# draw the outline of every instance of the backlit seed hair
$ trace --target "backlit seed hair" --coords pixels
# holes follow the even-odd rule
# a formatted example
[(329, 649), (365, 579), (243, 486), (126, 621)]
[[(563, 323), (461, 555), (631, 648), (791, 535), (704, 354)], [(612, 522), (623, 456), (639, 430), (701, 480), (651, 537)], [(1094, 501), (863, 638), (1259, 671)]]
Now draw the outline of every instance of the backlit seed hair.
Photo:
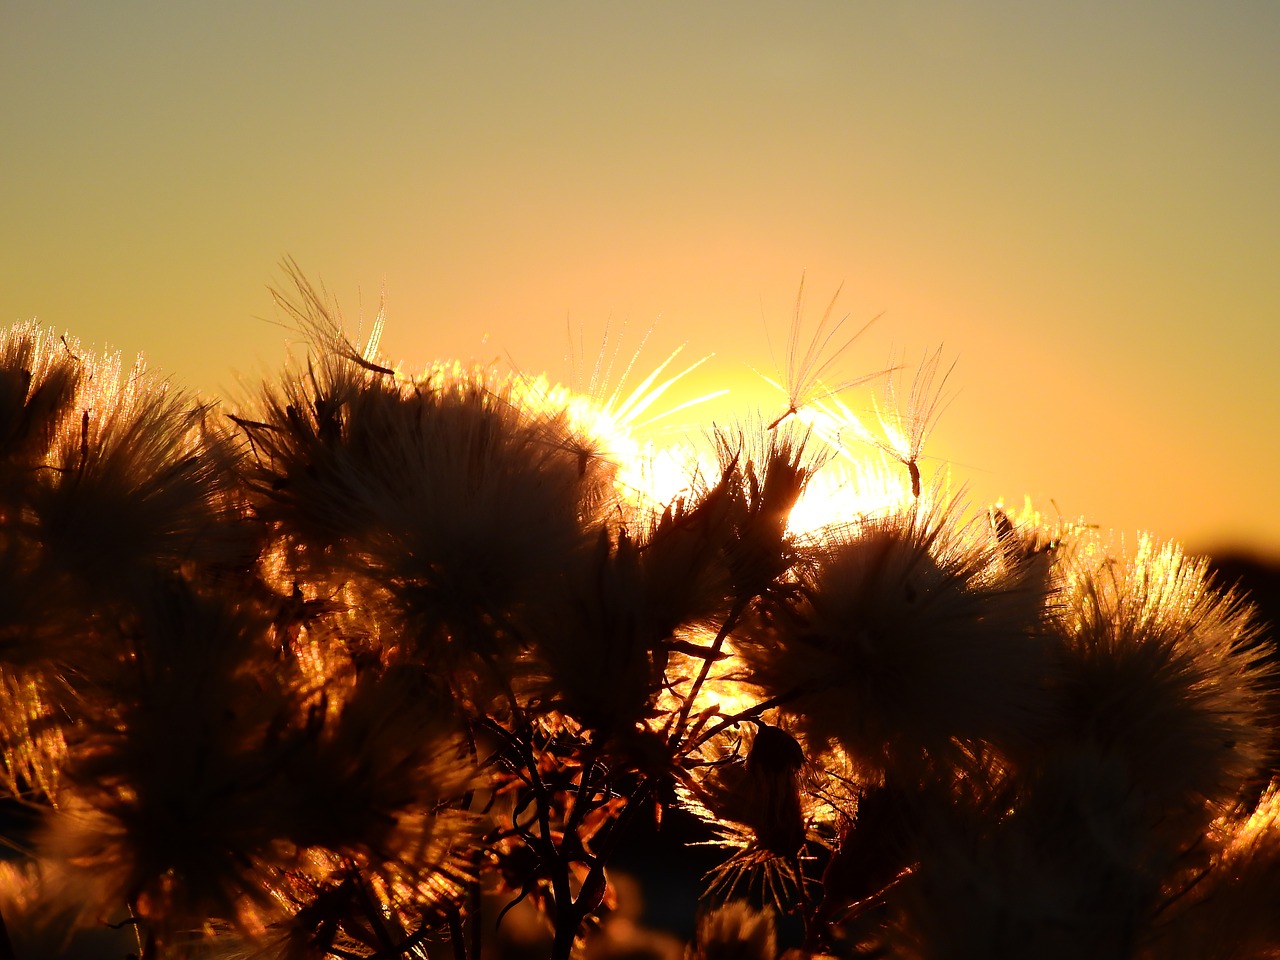
[(264, 613), (206, 585), (167, 575), (156, 579), (136, 608), (98, 626), (96, 657), (80, 665), (78, 692), (59, 791), (36, 848), (54, 866), (81, 907), (83, 923), (91, 923), (126, 904), (155, 928), (157, 937), (167, 941), (216, 919), (252, 931), (274, 912), (270, 891), (275, 873), (287, 866), (292, 856), (278, 827), (283, 813), (273, 781), (289, 744), (282, 734), (295, 726), (290, 692), (275, 667), (269, 620)]
[(1220, 592), (1207, 579), (1206, 562), (1186, 557), (1177, 546), (1143, 539), (1132, 557), (1100, 562), (1084, 557), (1068, 566), (1069, 577), (1052, 626), (1065, 643), (1055, 682), (1056, 711), (1060, 719), (1060, 735), (1110, 758), (1155, 816), (1204, 805), (1232, 804), (1259, 770), (1271, 742), (1264, 695), (1271, 673), (1258, 646), (1259, 627), (1250, 607), (1232, 592)]
[(257, 553), (244, 525), (233, 470), (238, 445), (209, 422), (209, 410), (146, 371), (140, 362), (123, 374), (118, 356), (96, 357), (84, 353), (77, 342), (25, 323), (0, 336), (0, 742), (5, 777), (16, 791), (25, 783), (51, 793), (62, 749), (62, 722), (86, 662), (98, 653), (93, 623), (98, 618), (110, 619), (150, 587), (155, 576), (189, 564), (215, 564), (230, 568), (250, 565)]
[(928, 762), (963, 763), (966, 742), (1008, 746), (1026, 739), (1041, 717), (1048, 646), (1041, 632), (1044, 592), (998, 562), (987, 539), (974, 534), (946, 511), (911, 510), (840, 531), (815, 547), (811, 563), (801, 566), (795, 583), (766, 602), (736, 642), (753, 680), (784, 701), (782, 708), (813, 747), (836, 741), (874, 777), (914, 779)]
[(248, 473), (259, 515), (279, 529), (294, 546), (294, 560), (300, 575), (352, 579), (375, 585), (405, 628), (405, 641), (459, 677), (475, 669), (474, 655), (489, 657), (521, 646), (520, 623), (525, 607), (553, 589), (559, 572), (593, 541), (587, 515), (600, 498), (597, 476), (583, 473), (576, 455), (548, 439), (552, 427), (545, 416), (533, 417), (515, 403), (506, 386), (483, 372), (440, 369), (413, 383), (401, 382), (332, 353), (317, 357), (307, 373), (264, 395), (262, 413), (242, 421), (256, 458)]
[(1144, 955), (1169, 960), (1242, 960), (1272, 956), (1280, 937), (1280, 916), (1275, 909), (1276, 891), (1280, 889), (1280, 784), (1273, 783), (1249, 816), (1224, 818), (1209, 835), (1214, 854), (1208, 867), (1189, 871), (1171, 884), (1172, 908), (1158, 918), (1146, 941)]
[(774, 960), (777, 954), (775, 926), (772, 911), (768, 909), (761, 911), (754, 909), (745, 901), (737, 900), (722, 905), (707, 912), (699, 919), (696, 938), (684, 955), (687, 960)]

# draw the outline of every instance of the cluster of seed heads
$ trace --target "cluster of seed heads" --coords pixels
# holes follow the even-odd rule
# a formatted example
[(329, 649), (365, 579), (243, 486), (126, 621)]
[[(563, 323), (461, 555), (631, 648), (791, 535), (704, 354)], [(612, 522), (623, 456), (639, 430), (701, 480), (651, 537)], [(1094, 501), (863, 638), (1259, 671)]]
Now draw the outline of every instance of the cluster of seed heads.
[(975, 516), (921, 480), (921, 447), (938, 410), (938, 354), (927, 359), (882, 450), (907, 468), (910, 492), (895, 507), (796, 532), (790, 514), (843, 441), (826, 427), (853, 412), (819, 382), (830, 373), (831, 314), (806, 352), (793, 334), (787, 411), (768, 425), (719, 428), (713, 464), (692, 469), (683, 493), (655, 507), (620, 482), (621, 450), (564, 402), (491, 369), (439, 364), (411, 377), (343, 339), (323, 298), (304, 283), (285, 304), (311, 337), (307, 361), (235, 408), (200, 402), (138, 367), (129, 372), (29, 323), (0, 336), (0, 763), (9, 858), (0, 864), (0, 957), (107, 956), (379, 959), (500, 956), (517, 909), (541, 918), (549, 957), (591, 956), (616, 901), (609, 863), (630, 831), (694, 816), (724, 852), (709, 876), (691, 956), (773, 958), (781, 948), (773, 917), (792, 914), (791, 951), (844, 957), (1267, 958), (1280, 952), (1280, 798), (1271, 782), (1275, 726), (1263, 637), (1244, 600), (1208, 581), (1204, 564), (1152, 539), (1115, 555), (1082, 528), (1053, 529), (997, 509)]

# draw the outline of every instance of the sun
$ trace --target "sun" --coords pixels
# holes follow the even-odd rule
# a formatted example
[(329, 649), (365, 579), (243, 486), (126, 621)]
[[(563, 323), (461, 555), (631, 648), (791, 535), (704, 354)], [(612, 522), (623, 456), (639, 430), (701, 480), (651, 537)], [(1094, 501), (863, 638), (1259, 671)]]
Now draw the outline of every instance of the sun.
[[(592, 455), (607, 463), (619, 502), (639, 514), (655, 516), (676, 502), (694, 498), (723, 472), (716, 436), (719, 428), (709, 413), (730, 390), (705, 380), (708, 355), (679, 366), (683, 346), (677, 347), (641, 376), (640, 358), (648, 335), (634, 352), (624, 356), (615, 337), (607, 337), (588, 373), (575, 369), (568, 385), (540, 376), (515, 375), (514, 392), (521, 402), (566, 420), (572, 433), (587, 438)], [(787, 529), (792, 538), (813, 539), (832, 527), (857, 524), (899, 511), (922, 498), (889, 431), (896, 421), (881, 414), (878, 424), (889, 436), (876, 434), (831, 391), (809, 398), (787, 414), (807, 435), (806, 462), (813, 471), (798, 502), (790, 512)], [(691, 399), (669, 402), (678, 384), (685, 389), (696, 382), (701, 377)], [(705, 422), (673, 426), (675, 413), (706, 416)]]
[(831, 527), (859, 523), (900, 510), (912, 500), (911, 492), (901, 471), (892, 469), (886, 458), (873, 453), (866, 458), (856, 459), (851, 456), (835, 457), (820, 466), (808, 482), (804, 491), (789, 515), (788, 530), (793, 536), (812, 537)]

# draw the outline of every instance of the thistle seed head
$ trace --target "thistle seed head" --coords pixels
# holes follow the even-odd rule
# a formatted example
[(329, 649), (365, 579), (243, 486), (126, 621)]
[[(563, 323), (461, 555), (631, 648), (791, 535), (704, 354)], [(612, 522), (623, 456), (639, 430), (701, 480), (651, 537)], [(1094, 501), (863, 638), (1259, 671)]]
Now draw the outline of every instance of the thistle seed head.
[(788, 696), (782, 708), (813, 745), (836, 741), (873, 775), (911, 780), (920, 776), (924, 762), (965, 763), (964, 743), (1009, 746), (1027, 738), (1042, 718), (1047, 647), (1041, 626), (1045, 596), (1002, 568), (985, 541), (975, 538), (947, 512), (909, 511), (838, 533), (816, 549), (811, 564), (799, 568), (796, 583), (768, 600), (736, 641), (751, 678), (771, 694)]
[(1272, 741), (1265, 697), (1272, 674), (1257, 644), (1260, 630), (1251, 610), (1235, 593), (1218, 591), (1208, 580), (1205, 563), (1185, 556), (1177, 546), (1142, 539), (1134, 556), (1097, 562), (1083, 558), (1072, 564), (1052, 625), (1063, 639), (1062, 658), (1056, 671), (1055, 694), (1059, 736), (1110, 757), (1154, 816), (1235, 803), (1246, 785), (1258, 775)]
[(686, 960), (775, 960), (777, 948), (773, 914), (771, 910), (756, 911), (743, 901), (731, 901), (708, 912), (699, 919), (696, 939), (686, 953)]

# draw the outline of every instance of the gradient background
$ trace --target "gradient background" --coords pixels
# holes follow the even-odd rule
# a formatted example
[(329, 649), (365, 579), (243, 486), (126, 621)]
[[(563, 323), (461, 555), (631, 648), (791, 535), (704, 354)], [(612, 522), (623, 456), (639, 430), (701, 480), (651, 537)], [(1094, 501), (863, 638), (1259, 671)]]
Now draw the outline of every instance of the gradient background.
[(287, 254), (338, 298), (350, 323), (371, 318), (385, 289), (388, 323), (383, 352), (412, 366), (437, 357), (508, 357), (523, 370), (568, 378), (569, 328), (594, 357), (608, 324), (628, 354), (656, 321), (642, 367), (685, 341), (689, 358), (716, 352), (690, 389), (732, 388), (728, 411), (780, 413), (785, 405), (750, 368), (772, 371), (805, 273), (811, 322), (843, 281), (840, 307), (854, 325), (883, 316), (844, 359), (849, 377), (944, 344), (955, 395), (926, 452), (951, 464), (975, 501), (1024, 496), (1120, 531), (1151, 530), (1201, 549), (1235, 546), (1280, 555), (1280, 376), (1280, 3), (994, 3), (531, 2), (504, 4), (2, 1), (0, 17), (0, 319), (38, 319), (96, 346), (141, 352), (180, 382), (210, 394), (237, 395), (284, 362), (288, 336), (267, 292)]

